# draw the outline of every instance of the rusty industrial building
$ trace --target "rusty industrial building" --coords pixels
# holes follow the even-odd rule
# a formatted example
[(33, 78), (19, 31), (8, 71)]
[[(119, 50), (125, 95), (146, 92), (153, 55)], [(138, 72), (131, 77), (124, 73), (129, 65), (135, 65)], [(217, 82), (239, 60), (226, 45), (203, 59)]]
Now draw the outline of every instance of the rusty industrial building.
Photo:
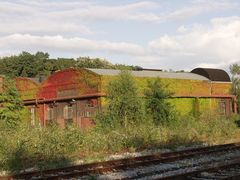
[[(122, 71), (110, 69), (94, 69), (86, 68), (80, 69), (74, 68), (71, 68), (59, 71), (56, 71), (41, 83), (37, 79), (29, 78), (16, 78), (16, 85), (25, 105), (29, 109), (31, 116), (31, 124), (40, 124), (43, 126), (53, 123), (58, 124), (63, 127), (70, 123), (74, 123), (81, 128), (85, 128), (93, 125), (92, 117), (99, 111), (103, 110), (106, 103), (106, 87), (109, 81), (113, 80)], [(197, 107), (199, 112), (206, 111), (213, 114), (215, 113), (226, 116), (230, 115), (237, 112), (236, 96), (231, 93), (231, 88), (232, 84), (228, 75), (225, 71), (218, 69), (197, 68), (189, 72), (166, 72), (150, 69), (139, 69), (135, 71), (130, 71), (134, 78), (142, 93), (147, 84), (147, 81), (157, 78), (161, 79), (163, 83), (167, 85), (168, 90), (174, 94), (169, 100), (181, 114), (191, 113)], [(3, 79), (1, 76), (0, 81), (1, 89)]]

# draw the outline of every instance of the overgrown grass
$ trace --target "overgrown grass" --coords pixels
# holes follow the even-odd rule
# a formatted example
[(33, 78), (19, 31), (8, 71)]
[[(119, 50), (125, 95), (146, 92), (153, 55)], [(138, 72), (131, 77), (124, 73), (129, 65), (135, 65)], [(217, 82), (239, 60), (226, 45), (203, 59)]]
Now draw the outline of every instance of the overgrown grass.
[(0, 128), (0, 166), (1, 170), (5, 170), (13, 172), (32, 167), (43, 169), (68, 165), (78, 159), (82, 159), (88, 161), (103, 157), (109, 154), (127, 151), (136, 151), (147, 148), (155, 148), (197, 143), (207, 143), (211, 144), (227, 142), (235, 140), (240, 137), (240, 132), (235, 122), (236, 117), (231, 119), (217, 118), (211, 119), (207, 118), (203, 118), (203, 120), (197, 120), (191, 117), (184, 117), (177, 121), (171, 122), (167, 125), (156, 125), (150, 121), (146, 121), (145, 123), (130, 125), (126, 128), (116, 127), (114, 129), (97, 127), (90, 129), (84, 131), (75, 127), (71, 126), (65, 129), (62, 129), (56, 126), (45, 128), (36, 127), (34, 128), (24, 123), (15, 129), (8, 129), (2, 126)]

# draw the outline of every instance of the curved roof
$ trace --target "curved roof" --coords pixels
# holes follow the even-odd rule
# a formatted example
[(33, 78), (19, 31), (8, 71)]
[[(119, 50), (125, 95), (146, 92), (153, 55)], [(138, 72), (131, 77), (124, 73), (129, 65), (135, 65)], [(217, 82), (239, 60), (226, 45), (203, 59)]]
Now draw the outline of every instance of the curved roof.
[[(177, 79), (181, 79), (198, 80), (205, 80), (209, 81), (209, 79), (201, 75), (195, 74), (196, 73), (182, 72), (171, 72), (153, 71), (143, 70), (141, 71), (129, 71), (131, 72), (133, 76), (138, 77), (155, 77), (164, 78)], [(86, 68), (89, 70), (99, 75), (110, 75), (114, 76), (118, 75), (121, 71), (120, 70), (106, 69), (100, 69)]]
[(205, 77), (211, 80), (212, 81), (230, 82), (231, 82), (229, 75), (225, 71), (220, 69), (204, 68), (196, 68), (192, 70), (191, 73), (194, 73)]
[(26, 77), (16, 77), (15, 79), (17, 90), (18, 90), (20, 94), (22, 99), (25, 100), (31, 99), (35, 99), (37, 95), (38, 90), (39, 92), (40, 85), (41, 84), (37, 83), (31, 79)]
[(52, 99), (57, 98), (61, 98), (73, 96), (78, 96), (95, 93), (98, 91), (99, 80), (100, 78), (95, 73), (91, 72), (88, 71), (90, 70), (82, 69), (69, 68), (60, 71), (56, 71), (43, 82), (39, 91), (38, 96), (39, 98)]

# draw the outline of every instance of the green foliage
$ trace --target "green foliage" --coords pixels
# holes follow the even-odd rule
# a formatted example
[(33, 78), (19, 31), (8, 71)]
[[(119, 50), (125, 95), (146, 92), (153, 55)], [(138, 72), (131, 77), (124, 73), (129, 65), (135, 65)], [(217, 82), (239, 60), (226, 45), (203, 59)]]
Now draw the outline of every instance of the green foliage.
[(110, 69), (114, 67), (114, 65), (107, 61), (103, 59), (97, 58), (92, 59), (89, 57), (81, 57), (77, 58), (77, 61), (76, 66), (82, 68), (103, 68)]
[(107, 69), (111, 69), (132, 70), (133, 68), (133, 66), (131, 66), (120, 64), (113, 64), (108, 61), (104, 59), (96, 58), (84, 57), (80, 57), (78, 58), (77, 58), (75, 66), (81, 68), (94, 68)]
[(239, 75), (240, 73), (240, 66), (237, 64), (234, 64), (230, 65), (230, 71), (232, 75)]
[(65, 58), (49, 59), (49, 55), (48, 53), (40, 52), (33, 54), (23, 51), (21, 54), (13, 56), (0, 58), (0, 74), (2, 74), (13, 77), (17, 76), (26, 77), (36, 77), (47, 76), (51, 74), (53, 72), (57, 70), (60, 70), (72, 67), (89, 68), (96, 68), (117, 69), (131, 69), (134, 67), (125, 65), (117, 64), (116, 65), (111, 63), (106, 60), (98, 58), (82, 57), (77, 58), (76, 60), (72, 58)]
[(193, 101), (193, 111), (192, 112), (194, 117), (198, 119), (198, 117), (199, 119), (201, 114), (200, 111), (200, 106), (199, 108), (200, 105), (199, 98), (195, 98)]
[(239, 128), (235, 125), (235, 120), (230, 118), (216, 117), (218, 116), (199, 119), (198, 119), (193, 116), (184, 116), (178, 121), (172, 122), (168, 124), (167, 128), (172, 131), (172, 134), (171, 139), (173, 144), (178, 145), (176, 144), (187, 143), (200, 142), (212, 144), (221, 143), (231, 142), (238, 138), (240, 134)]
[[(66, 154), (71, 153), (75, 150), (80, 140), (81, 133), (76, 133), (77, 129), (69, 129), (66, 131), (58, 127), (54, 126), (49, 127), (44, 129), (36, 128), (30, 126), (22, 122), (16, 129), (6, 131), (5, 129), (1, 129), (1, 133), (0, 142), (2, 145), (0, 149), (0, 167), (5, 167), (6, 170), (13, 171), (18, 171), (27, 168), (32, 167), (40, 169), (47, 168), (51, 168), (59, 166), (68, 165), (70, 161)], [(73, 134), (77, 134), (79, 136), (74, 136)], [(73, 142), (73, 138), (78, 138), (76, 139)]]
[(225, 119), (217, 118), (198, 120), (191, 116), (186, 116), (177, 121), (171, 121), (166, 125), (157, 125), (151, 121), (146, 121), (136, 124), (130, 124), (125, 128), (118, 126), (114, 128), (94, 128), (83, 131), (77, 127), (71, 126), (63, 130), (57, 126), (53, 126), (45, 128), (35, 128), (28, 125), (29, 124), (22, 123), (15, 129), (6, 130), (5, 128), (0, 126), (0, 170), (6, 170), (13, 172), (28, 168), (32, 168), (42, 169), (58, 167), (74, 164), (78, 160), (86, 162), (102, 159), (106, 156), (109, 157), (109, 154), (118, 153), (126, 150), (132, 152), (147, 148), (170, 147), (178, 145), (185, 145), (197, 143), (229, 143), (240, 137), (240, 131), (233, 119)]
[(0, 93), (0, 116), (0, 121), (5, 123), (10, 126), (13, 126), (17, 124), (20, 120), (21, 116), (21, 112), (23, 109), (22, 100), (21, 102), (20, 96), (17, 90), (16, 89), (14, 81), (6, 77), (4, 79), (3, 87), (3, 91), (4, 92)]
[(38, 73), (43, 71), (44, 69), (44, 65), (48, 59), (49, 56), (48, 53), (38, 52), (35, 54), (31, 54), (27, 52), (23, 52), (17, 56), (4, 57), (0, 59), (0, 74), (4, 74), (10, 76), (17, 76), (30, 77), (34, 77), (38, 75)]
[(231, 66), (230, 64), (230, 71), (232, 75), (232, 91), (237, 97), (238, 112), (240, 112), (240, 108), (239, 110), (240, 106), (240, 65), (236, 64), (232, 64)]
[(104, 116), (105, 120), (103, 121), (110, 123), (110, 124), (119, 125), (126, 127), (130, 124), (136, 123), (143, 120), (144, 118), (144, 111), (143, 107), (142, 98), (140, 98), (138, 94), (138, 90), (134, 80), (132, 76), (129, 72), (125, 71), (122, 71), (119, 76), (108, 84), (107, 91), (108, 96), (107, 97), (107, 107), (106, 112)]
[(156, 124), (164, 124), (169, 122), (170, 121), (175, 119), (174, 113), (172, 109), (174, 109), (173, 108), (167, 100), (167, 98), (169, 98), (171, 94), (164, 89), (167, 89), (163, 87), (163, 84), (162, 84), (160, 79), (159, 78), (151, 81), (149, 79), (147, 87), (145, 90), (146, 106), (148, 116), (152, 118)]

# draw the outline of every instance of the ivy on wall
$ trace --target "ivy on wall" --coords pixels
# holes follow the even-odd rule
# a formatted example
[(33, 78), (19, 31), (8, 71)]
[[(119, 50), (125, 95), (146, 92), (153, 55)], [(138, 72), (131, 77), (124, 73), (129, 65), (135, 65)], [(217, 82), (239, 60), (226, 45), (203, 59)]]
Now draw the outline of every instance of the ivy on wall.
[[(196, 97), (215, 95), (230, 95), (231, 89), (231, 83), (218, 83), (206, 81), (191, 80), (181, 79), (167, 79), (161, 78), (161, 83), (165, 86), (167, 91), (173, 94), (173, 98), (168, 99), (169, 103), (175, 107), (176, 111), (183, 115), (191, 114), (195, 116), (200, 116), (206, 112), (213, 114), (217, 112), (218, 106), (218, 100), (211, 98), (198, 98)], [(156, 79), (157, 78), (143, 77), (134, 77), (135, 81), (139, 88), (141, 96), (143, 96), (145, 87), (146, 88), (148, 80)], [(116, 76), (102, 76), (102, 80), (101, 85), (102, 85), (101, 92), (106, 92), (106, 87), (109, 81), (113, 80)], [(103, 105), (107, 104), (103, 97), (101, 100), (102, 104)], [(188, 98), (184, 98), (180, 96), (189, 96)], [(179, 96), (182, 98), (177, 98)]]

